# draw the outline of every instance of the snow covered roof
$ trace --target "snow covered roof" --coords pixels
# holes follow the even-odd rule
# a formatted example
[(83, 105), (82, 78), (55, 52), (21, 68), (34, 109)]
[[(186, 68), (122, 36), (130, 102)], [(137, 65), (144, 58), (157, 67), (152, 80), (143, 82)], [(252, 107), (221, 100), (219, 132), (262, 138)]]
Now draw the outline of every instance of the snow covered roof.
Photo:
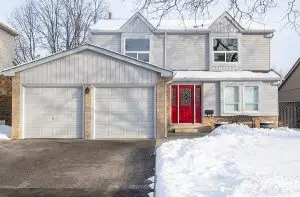
[[(192, 30), (199, 29), (206, 29), (209, 27), (210, 23), (199, 20), (160, 20), (162, 21), (156, 20), (148, 20), (152, 25), (158, 29), (171, 30), (185, 30), (194, 29)], [(98, 21), (95, 25), (93, 25), (91, 29), (94, 30), (119, 30), (127, 21), (128, 20), (120, 19), (113, 19), (111, 20), (102, 20)]]
[[(154, 27), (158, 30), (187, 30), (185, 31), (192, 30), (209, 30), (209, 27), (216, 21), (212, 20), (172, 20), (167, 19), (157, 20), (150, 20), (144, 19), (146, 20)], [(93, 31), (119, 31), (122, 27), (128, 20), (129, 19), (108, 19), (104, 20), (100, 20), (90, 28)], [(262, 24), (261, 24), (254, 22), (240, 21), (240, 25), (242, 26), (245, 31), (275, 31)], [(144, 18), (138, 11), (134, 16), (140, 16)], [(225, 12), (220, 16), (225, 16), (227, 15), (231, 17), (227, 12)]]
[(281, 77), (279, 74), (272, 70), (266, 72), (241, 71), (174, 71), (174, 74), (173, 81), (209, 81), (213, 80), (213, 81), (240, 80), (254, 80), (273, 81), (277, 81), (281, 79)]

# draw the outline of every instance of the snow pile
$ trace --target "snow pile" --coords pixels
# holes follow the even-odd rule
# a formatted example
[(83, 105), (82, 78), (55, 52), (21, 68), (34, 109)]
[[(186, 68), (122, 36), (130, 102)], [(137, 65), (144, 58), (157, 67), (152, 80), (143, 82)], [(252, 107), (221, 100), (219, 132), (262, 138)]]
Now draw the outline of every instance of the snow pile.
[(243, 125), (225, 125), (213, 131), (211, 135), (202, 138), (178, 140), (165, 143), (157, 149), (156, 170), (157, 181), (156, 184), (156, 197), (199, 197), (204, 196), (217, 197), (230, 196), (235, 197), (246, 196), (300, 196), (300, 132), (288, 128), (272, 129), (251, 129)]
[(0, 140), (9, 140), (11, 135), (11, 127), (6, 125), (0, 125)]

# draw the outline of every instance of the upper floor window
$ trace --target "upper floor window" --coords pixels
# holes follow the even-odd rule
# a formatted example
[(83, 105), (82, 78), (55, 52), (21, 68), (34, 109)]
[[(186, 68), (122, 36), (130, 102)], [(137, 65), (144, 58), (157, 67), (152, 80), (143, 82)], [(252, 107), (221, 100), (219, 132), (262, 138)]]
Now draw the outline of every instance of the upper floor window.
[(125, 42), (125, 55), (141, 60), (147, 62), (149, 62), (150, 44), (150, 40), (148, 39), (126, 39)]
[(214, 62), (238, 62), (238, 39), (236, 38), (213, 38), (213, 46)]

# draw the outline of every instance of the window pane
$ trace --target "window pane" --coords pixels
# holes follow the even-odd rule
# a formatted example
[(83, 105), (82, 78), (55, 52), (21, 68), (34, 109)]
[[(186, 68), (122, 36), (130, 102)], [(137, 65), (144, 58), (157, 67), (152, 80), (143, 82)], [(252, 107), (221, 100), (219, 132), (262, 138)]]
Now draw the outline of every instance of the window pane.
[(217, 62), (225, 62), (225, 53), (215, 53), (214, 56), (214, 61)]
[(238, 53), (226, 53), (226, 62), (238, 62)]
[(254, 103), (258, 103), (258, 87), (256, 86), (249, 86), (245, 87), (245, 101), (246, 105), (248, 103), (252, 104)]
[(237, 51), (238, 49), (238, 39), (226, 38), (214, 38), (213, 41), (213, 47), (214, 51)]
[(201, 88), (198, 86), (196, 86), (196, 104), (200, 104), (201, 100)]
[(149, 53), (139, 53), (138, 55), (138, 59), (142, 61), (149, 62)]
[(173, 106), (177, 106), (177, 86), (176, 86), (172, 88), (172, 104)]
[(126, 53), (126, 55), (137, 59), (137, 53)]
[(181, 91), (181, 106), (184, 106), (191, 105), (191, 88), (183, 88), (179, 91)]
[(228, 86), (226, 87), (225, 88), (225, 98), (226, 104), (231, 104), (238, 103), (239, 101), (239, 91), (238, 86)]
[(246, 104), (245, 107), (246, 111), (258, 111), (258, 104)]
[(149, 51), (150, 49), (150, 43), (149, 39), (126, 39), (125, 50), (128, 51)]
[(227, 104), (225, 105), (226, 111), (238, 111), (239, 109), (238, 108), (238, 104)]

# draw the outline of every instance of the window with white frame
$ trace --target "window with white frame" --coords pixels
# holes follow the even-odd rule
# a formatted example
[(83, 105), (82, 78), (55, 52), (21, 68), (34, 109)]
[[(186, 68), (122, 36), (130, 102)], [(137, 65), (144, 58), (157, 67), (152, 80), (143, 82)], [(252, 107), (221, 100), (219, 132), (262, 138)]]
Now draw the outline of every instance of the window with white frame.
[(239, 107), (240, 100), (239, 95), (239, 86), (226, 86), (225, 89), (225, 111), (230, 112), (236, 112), (240, 111), (240, 105)]
[(213, 48), (214, 62), (237, 62), (239, 61), (238, 56), (238, 39), (236, 38), (213, 38)]
[(244, 89), (244, 103), (245, 111), (258, 111), (259, 109), (259, 90), (258, 86), (245, 86)]
[(149, 62), (150, 44), (150, 40), (148, 39), (141, 38), (135, 39), (131, 38), (127, 38), (126, 40), (125, 38), (125, 55), (141, 60), (147, 62)]

